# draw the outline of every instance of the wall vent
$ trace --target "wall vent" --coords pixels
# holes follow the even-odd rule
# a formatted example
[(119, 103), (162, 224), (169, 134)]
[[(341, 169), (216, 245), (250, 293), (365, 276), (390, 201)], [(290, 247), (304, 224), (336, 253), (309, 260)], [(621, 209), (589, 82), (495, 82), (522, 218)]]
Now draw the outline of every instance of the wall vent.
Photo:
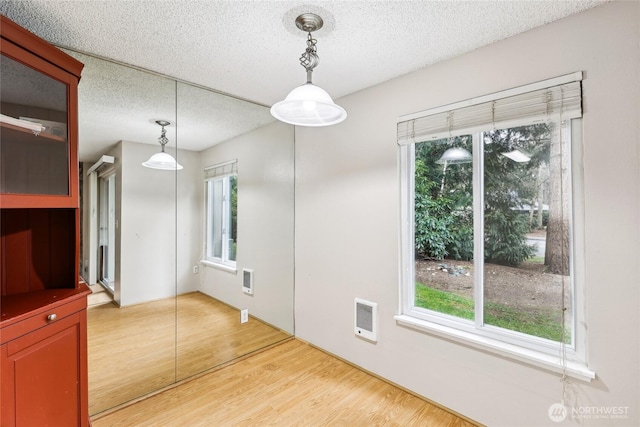
[(248, 269), (244, 268), (243, 271), (243, 280), (242, 289), (244, 293), (251, 295), (253, 295), (253, 269)]
[(370, 302), (359, 298), (355, 298), (355, 320), (354, 324), (355, 328), (355, 334), (358, 336), (377, 343), (377, 303)]

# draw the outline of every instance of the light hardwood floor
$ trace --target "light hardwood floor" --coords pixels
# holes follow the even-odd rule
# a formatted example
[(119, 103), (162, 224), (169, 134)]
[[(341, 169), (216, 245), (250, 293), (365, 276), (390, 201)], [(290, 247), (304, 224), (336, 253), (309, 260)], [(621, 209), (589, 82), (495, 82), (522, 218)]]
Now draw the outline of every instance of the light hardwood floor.
[(177, 365), (176, 372), (178, 381), (198, 373), (288, 338), (289, 334), (271, 326), (251, 316), (247, 323), (241, 324), (239, 311), (217, 300), (198, 292), (181, 295), (177, 298)]
[(135, 398), (175, 382), (175, 301), (167, 299), (120, 309), (111, 303), (90, 307), (87, 312), (88, 324), (89, 413), (94, 414)]
[(175, 427), (262, 426), (391, 426), (466, 427), (472, 424), (403, 390), (362, 371), (297, 339), (292, 339), (216, 371), (202, 376), (93, 421), (92, 427), (133, 426)]
[(154, 391), (201, 372), (288, 338), (291, 335), (251, 317), (247, 323), (241, 324), (239, 311), (201, 293), (195, 292), (167, 299), (121, 308), (111, 304), (92, 306), (88, 311), (89, 407), (89, 414), (96, 414)]

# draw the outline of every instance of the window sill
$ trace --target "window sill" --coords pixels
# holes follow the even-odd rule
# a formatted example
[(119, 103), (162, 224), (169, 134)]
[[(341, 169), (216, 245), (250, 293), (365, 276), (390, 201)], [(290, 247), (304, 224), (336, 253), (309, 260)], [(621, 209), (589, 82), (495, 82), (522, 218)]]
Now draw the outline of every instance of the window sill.
[(552, 372), (561, 374), (566, 373), (567, 376), (584, 381), (589, 382), (595, 378), (595, 373), (582, 363), (568, 360), (564, 364), (559, 357), (546, 354), (468, 332), (422, 320), (406, 315), (397, 315), (393, 317), (398, 324), (404, 326), (470, 346), (547, 370)]
[(228, 272), (230, 273), (237, 274), (237, 270), (236, 266), (231, 266), (206, 260), (200, 260), (200, 263), (205, 266), (209, 267)]

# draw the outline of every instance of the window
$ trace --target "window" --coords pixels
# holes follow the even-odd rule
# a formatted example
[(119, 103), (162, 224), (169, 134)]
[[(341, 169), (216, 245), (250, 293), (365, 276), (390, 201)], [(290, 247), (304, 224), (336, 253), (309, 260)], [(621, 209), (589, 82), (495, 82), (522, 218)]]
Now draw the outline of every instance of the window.
[(578, 340), (577, 322), (573, 219), (572, 174), (572, 143), (576, 146), (581, 112), (580, 73), (403, 118), (398, 125), (398, 140), (401, 147), (402, 229), (402, 247), (401, 314), (396, 317), (401, 324), (419, 327), (525, 359), (536, 358), (552, 365), (553, 356), (561, 356), (565, 371), (567, 359), (576, 362), (576, 375), (591, 378), (582, 361), (584, 346)]
[(206, 205), (206, 227), (205, 250), (205, 261), (235, 269), (237, 248), (237, 162), (234, 161), (205, 169)]

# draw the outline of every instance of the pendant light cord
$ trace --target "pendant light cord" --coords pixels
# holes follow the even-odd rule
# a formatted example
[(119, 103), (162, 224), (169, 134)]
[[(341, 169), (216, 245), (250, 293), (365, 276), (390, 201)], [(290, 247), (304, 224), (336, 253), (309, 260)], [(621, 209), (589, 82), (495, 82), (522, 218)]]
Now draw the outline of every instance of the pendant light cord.
[[(565, 155), (567, 155), (565, 148), (566, 136), (562, 117), (563, 107), (562, 102), (565, 98), (562, 96), (559, 121), (560, 165), (560, 200), (561, 222), (560, 230), (561, 234), (561, 267), (562, 271), (561, 298), (561, 340), (560, 345), (562, 369), (562, 375), (560, 380), (562, 384), (562, 406), (566, 405), (569, 383), (567, 372), (566, 318), (568, 308), (566, 304), (566, 273), (570, 274), (571, 264), (569, 260), (566, 264), (566, 269), (570, 271), (565, 271), (565, 256), (570, 255), (565, 252), (566, 250), (564, 241), (565, 231), (568, 233), (565, 226), (565, 215), (569, 213), (565, 211), (565, 179), (569, 179), (564, 172)], [(571, 310), (574, 311), (573, 305), (570, 298)], [(567, 240), (571, 237), (567, 236)], [(575, 339), (572, 335), (571, 339)]]

